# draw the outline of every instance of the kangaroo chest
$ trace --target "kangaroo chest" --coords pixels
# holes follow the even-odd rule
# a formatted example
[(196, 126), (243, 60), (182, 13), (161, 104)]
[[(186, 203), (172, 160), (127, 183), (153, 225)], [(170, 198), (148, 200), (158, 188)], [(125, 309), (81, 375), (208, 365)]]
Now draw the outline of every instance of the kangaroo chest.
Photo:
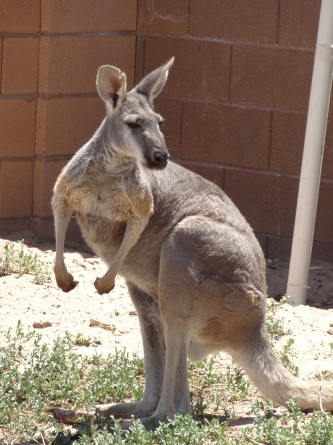
[(150, 190), (145, 181), (140, 176), (138, 179), (136, 174), (126, 175), (112, 175), (100, 174), (100, 172), (94, 172), (94, 181), (90, 173), (89, 179), (78, 187), (72, 190), (70, 196), (71, 204), (80, 227), (86, 241), (98, 256), (105, 256), (101, 253), (108, 251), (113, 254), (115, 249), (119, 247), (123, 238), (127, 223), (134, 219), (143, 218), (152, 213), (153, 209), (153, 201)]

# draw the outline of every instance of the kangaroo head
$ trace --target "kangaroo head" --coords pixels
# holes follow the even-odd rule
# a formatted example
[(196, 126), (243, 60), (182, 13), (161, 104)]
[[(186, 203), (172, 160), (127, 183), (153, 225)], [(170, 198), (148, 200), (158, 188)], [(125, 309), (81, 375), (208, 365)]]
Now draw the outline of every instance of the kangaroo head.
[(118, 68), (108, 65), (104, 65), (99, 68), (97, 76), (97, 91), (106, 104), (107, 110), (106, 122), (112, 148), (127, 155), (135, 157), (146, 164), (150, 168), (164, 168), (167, 164), (169, 154), (161, 128), (164, 121), (162, 117), (154, 111), (153, 102), (155, 98), (162, 90), (166, 82), (169, 70), (174, 61), (174, 57), (165, 64), (150, 73), (131, 90), (127, 93), (126, 84), (126, 74), (121, 72)]

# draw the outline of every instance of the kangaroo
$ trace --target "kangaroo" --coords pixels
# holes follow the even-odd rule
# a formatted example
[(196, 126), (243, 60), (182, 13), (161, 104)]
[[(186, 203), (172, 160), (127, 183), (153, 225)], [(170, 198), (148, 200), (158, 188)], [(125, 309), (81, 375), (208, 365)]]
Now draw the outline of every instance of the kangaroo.
[(190, 396), (187, 372), (187, 357), (197, 361), (211, 353), (221, 350), (228, 352), (236, 363), (242, 366), (262, 394), (280, 405), (288, 406), (288, 401), (294, 396), (298, 396), (301, 410), (320, 409), (333, 410), (333, 382), (307, 382), (294, 377), (280, 363), (270, 344), (265, 324), (266, 291), (265, 260), (259, 244), (250, 226), (233, 203), (219, 187), (196, 174), (168, 160), (169, 154), (160, 128), (164, 119), (154, 111), (154, 99), (164, 88), (173, 59), (150, 73), (128, 93), (126, 87), (126, 75), (116, 68), (108, 65), (99, 68), (97, 76), (97, 91), (106, 105), (106, 117), (92, 139), (79, 150), (65, 167), (56, 182), (52, 202), (55, 224), (56, 248), (55, 275), (58, 286), (67, 293), (78, 284), (67, 270), (64, 261), (64, 243), (66, 230), (70, 217), (74, 213), (87, 243), (97, 255), (103, 259), (109, 268), (104, 276), (96, 279), (95, 286), (99, 294), (111, 292), (117, 272), (125, 277), (129, 292), (139, 318), (144, 351), (145, 387), (143, 399), (137, 402), (98, 406), (103, 416), (137, 417), (147, 426), (155, 425), (179, 413), (191, 413)]

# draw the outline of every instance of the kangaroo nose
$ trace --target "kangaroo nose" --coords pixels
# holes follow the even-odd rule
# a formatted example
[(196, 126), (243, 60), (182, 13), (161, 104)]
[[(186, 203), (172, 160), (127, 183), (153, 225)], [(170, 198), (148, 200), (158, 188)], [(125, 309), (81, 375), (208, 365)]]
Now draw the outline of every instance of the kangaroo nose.
[(169, 158), (170, 157), (168, 153), (163, 152), (159, 151), (156, 151), (154, 154), (154, 159), (155, 163), (162, 167), (166, 165)]

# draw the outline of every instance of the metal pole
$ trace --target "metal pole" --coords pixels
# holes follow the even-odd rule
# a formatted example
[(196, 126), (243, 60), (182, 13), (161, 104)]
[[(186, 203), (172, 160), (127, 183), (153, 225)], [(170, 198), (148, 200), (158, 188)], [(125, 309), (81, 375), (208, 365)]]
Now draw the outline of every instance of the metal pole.
[(304, 304), (306, 299), (315, 223), (320, 181), (329, 105), (332, 82), (333, 44), (333, 0), (322, 0), (317, 40), (307, 121), (297, 205), (287, 290), (287, 295), (291, 296), (291, 303), (295, 305)]

